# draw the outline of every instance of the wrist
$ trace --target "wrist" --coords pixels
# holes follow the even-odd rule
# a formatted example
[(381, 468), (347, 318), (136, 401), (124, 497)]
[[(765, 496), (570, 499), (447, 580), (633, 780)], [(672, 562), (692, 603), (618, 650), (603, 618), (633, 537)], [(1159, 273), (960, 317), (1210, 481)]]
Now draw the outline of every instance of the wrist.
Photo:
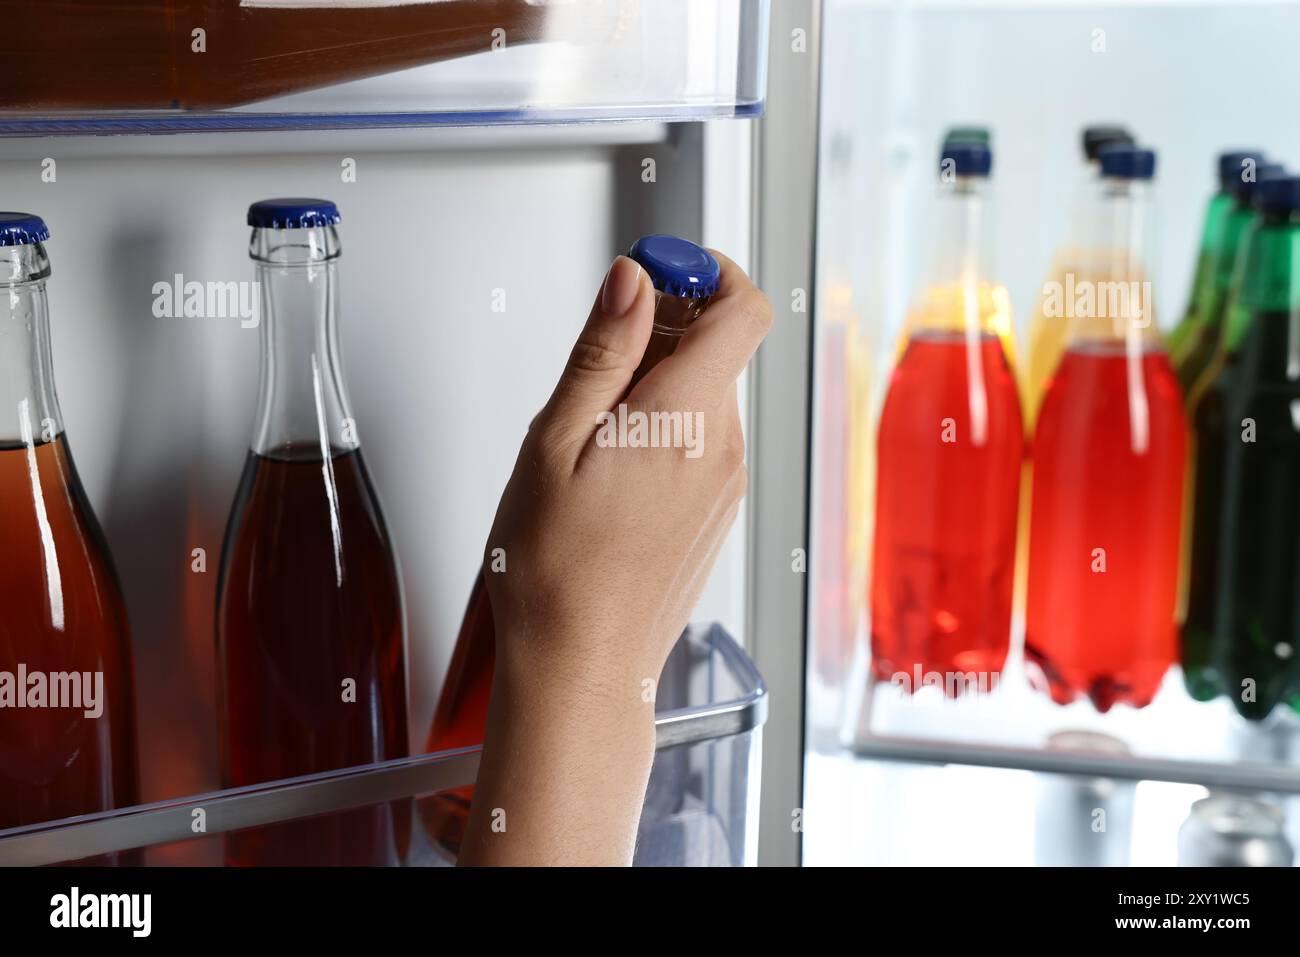
[(507, 622), (498, 623), (496, 635), (496, 672), (512, 700), (532, 699), (533, 705), (544, 710), (556, 705), (570, 708), (577, 706), (604, 717), (633, 720), (639, 717), (653, 725), (655, 693), (664, 662), (652, 659), (643, 652), (647, 644), (623, 633), (601, 637), (594, 634), (592, 629), (559, 628), (543, 633)]

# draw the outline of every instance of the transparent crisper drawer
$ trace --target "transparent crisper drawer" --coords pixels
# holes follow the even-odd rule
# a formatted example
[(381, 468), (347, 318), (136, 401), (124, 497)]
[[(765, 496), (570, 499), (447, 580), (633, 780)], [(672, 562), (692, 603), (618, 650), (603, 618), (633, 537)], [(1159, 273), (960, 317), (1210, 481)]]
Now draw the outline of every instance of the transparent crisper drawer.
[[(746, 865), (756, 863), (761, 731), (767, 712), (767, 690), (748, 656), (721, 627), (714, 625), (688, 628), (668, 659), (657, 693), (657, 750), (641, 820), (635, 862), (639, 865)], [(0, 866), (65, 863), (107, 854), (119, 862), (157, 865), (220, 864), (224, 833), (274, 827), (322, 815), (381, 809), (388, 804), (406, 864), (445, 864), (424, 835), (413, 802), (472, 782), (478, 768), (479, 748), (443, 752), (0, 831)]]
[(0, 135), (260, 130), (535, 123), (641, 119), (692, 119), (761, 113), (765, 83), (769, 0), (325, 0), (155, 0), (131, 5), (113, 0), (61, 0), (8, 12), (0, 54), (10, 66), (10, 81), (0, 93)]

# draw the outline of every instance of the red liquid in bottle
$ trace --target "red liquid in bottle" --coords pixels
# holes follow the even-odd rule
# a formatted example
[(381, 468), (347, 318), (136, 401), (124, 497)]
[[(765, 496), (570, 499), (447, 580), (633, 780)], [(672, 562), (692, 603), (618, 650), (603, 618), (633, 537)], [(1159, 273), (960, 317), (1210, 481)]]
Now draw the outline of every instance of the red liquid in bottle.
[(972, 353), (963, 332), (921, 331), (914, 334), (891, 379), (879, 430), (876, 523), (871, 591), (873, 672), (882, 682), (906, 674), (910, 690), (916, 690), (916, 674), (943, 674), (945, 690), (960, 691), (963, 683), (946, 680), (949, 675), (977, 673), (990, 679), (1003, 668), (1009, 645), (1019, 489), (1024, 439), (1017, 386), (997, 335), (981, 334)]
[(1034, 475), (1027, 603), (1026, 657), (1032, 682), (1062, 705), (1085, 695), (1102, 713), (1120, 701), (1140, 708), (1151, 701), (1177, 652), (1175, 616), (1186, 433), (1180, 386), (1165, 353), (1150, 348), (1128, 354), (1123, 342), (1072, 345), (1066, 352), (1045, 396), (1034, 442)]
[[(360, 451), (337, 452), (323, 462), (319, 447), (287, 446), (264, 456), (250, 452), (233, 509), (224, 550), (218, 600), (217, 641), (222, 693), (224, 784), (233, 787), (405, 757), (408, 753), (402, 607), (399, 579), (392, 546)], [(227, 862), (240, 865), (387, 865), (401, 863), (409, 841), (409, 802), (395, 802), (230, 834), (227, 841)], [(345, 700), (344, 680), (355, 681), (355, 700)]]
[[(495, 660), (495, 626), (484, 575), (481, 570), (475, 581), (425, 747), (426, 753), (481, 745), (484, 739)], [(431, 795), (419, 805), (426, 830), (443, 849), (453, 856), (459, 853), (474, 791), (473, 785)]]
[[(103, 675), (98, 717), (87, 717), (84, 707), (34, 707), (16, 707), (9, 701), (0, 713), (0, 830), (133, 805), (136, 801), (132, 659), (125, 608), (109, 554), (62, 435), (36, 445), (0, 445), (0, 527), (3, 531), (0, 568), (0, 670), (16, 678), (21, 666), (29, 677), (59, 673)], [(103, 856), (83, 863), (132, 862), (134, 854)], [(33, 692), (31, 681), (17, 692)]]

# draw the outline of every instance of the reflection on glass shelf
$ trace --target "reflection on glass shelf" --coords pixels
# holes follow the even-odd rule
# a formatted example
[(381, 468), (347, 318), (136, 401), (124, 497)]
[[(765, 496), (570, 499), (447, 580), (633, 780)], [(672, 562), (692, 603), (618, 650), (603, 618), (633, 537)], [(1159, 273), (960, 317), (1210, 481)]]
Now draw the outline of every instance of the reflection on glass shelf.
[(271, 0), (242, 0), (192, 12), (196, 37), (184, 17), (153, 16), (150, 5), (128, 17), (116, 3), (105, 0), (86, 10), (84, 29), (66, 34), (56, 50), (41, 47), (43, 6), (19, 15), (0, 42), (0, 54), (22, 66), (0, 97), (0, 135), (317, 129), (683, 119), (760, 114), (765, 87), (769, 0), (604, 0), (407, 3), (348, 0), (329, 6)]
[(1199, 704), (1185, 694), (1179, 669), (1170, 669), (1153, 703), (1141, 710), (1119, 705), (1103, 716), (1084, 700), (1062, 707), (1029, 686), (1020, 655), (1016, 653), (992, 690), (947, 697), (938, 687), (924, 687), (910, 696), (895, 684), (869, 683), (867, 666), (859, 656), (848, 684), (843, 741), (862, 756), (1111, 776), (1300, 793), (1300, 717), (1287, 709), (1277, 709), (1268, 720), (1257, 724), (1243, 721), (1225, 699)]
[[(1208, 793), (1200, 786), (1152, 781), (1104, 781), (990, 768), (925, 766), (874, 761), (847, 754), (808, 754), (803, 863), (810, 866), (1171, 866), (1186, 862), (1181, 833), (1195, 803)], [(1277, 799), (1286, 813), (1288, 841), (1294, 847), (1300, 839), (1300, 798)]]
[(1243, 840), (1241, 834), (1215, 833), (1194, 810), (1209, 803), (1205, 787), (1149, 780), (1127, 781), (976, 767), (940, 767), (871, 760), (845, 752), (825, 755), (810, 751), (806, 763), (803, 863), (810, 866), (1209, 866), (1295, 863), (1293, 850), (1300, 845), (1300, 797), (1274, 794), (1245, 801), (1267, 807), (1281, 824), (1280, 832)]

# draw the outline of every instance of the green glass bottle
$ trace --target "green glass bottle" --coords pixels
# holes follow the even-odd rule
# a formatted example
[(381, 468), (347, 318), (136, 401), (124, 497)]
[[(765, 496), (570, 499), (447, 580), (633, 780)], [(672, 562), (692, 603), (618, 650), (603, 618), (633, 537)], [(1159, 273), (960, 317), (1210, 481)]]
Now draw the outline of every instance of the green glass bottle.
[(1255, 180), (1254, 174), (1263, 160), (1263, 154), (1257, 151), (1232, 151), (1222, 153), (1218, 158), (1219, 189), (1209, 202), (1204, 219), (1200, 249), (1186, 312), (1167, 338), (1167, 348), (1184, 390), (1189, 395), (1198, 375), (1191, 371), (1193, 362), (1187, 358), (1190, 353), (1205, 353), (1206, 359), (1200, 371), (1204, 370), (1218, 343), (1217, 332), (1211, 332), (1205, 327), (1212, 316), (1210, 304), (1216, 276), (1221, 264), (1230, 279), (1234, 258), (1223, 256), (1225, 233), (1231, 213), (1239, 205), (1240, 187)]
[(1193, 399), (1197, 443), (1196, 484), (1188, 616), (1183, 629), (1183, 664), (1189, 693), (1201, 700), (1223, 692), (1245, 718), (1263, 719), (1278, 702), (1300, 696), (1300, 476), (1300, 176), (1261, 179), (1253, 192), (1257, 218), (1246, 228), (1234, 276), (1221, 347), (1201, 379)]

